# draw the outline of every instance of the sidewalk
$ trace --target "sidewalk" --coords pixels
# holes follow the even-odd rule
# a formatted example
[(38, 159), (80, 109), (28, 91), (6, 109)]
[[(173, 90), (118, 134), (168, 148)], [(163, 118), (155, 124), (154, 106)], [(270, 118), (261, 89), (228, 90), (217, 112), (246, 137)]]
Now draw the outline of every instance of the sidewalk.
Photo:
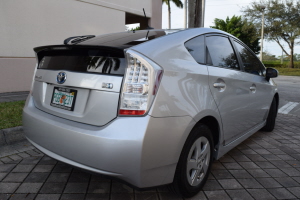
[[(300, 131), (299, 117), (287, 114), (278, 114), (275, 130), (271, 132), (261, 132), (259, 131), (218, 160), (213, 162), (211, 173), (202, 191), (194, 197), (188, 200), (196, 199), (211, 200), (250, 199), (259, 200), (286, 199), (293, 200), (300, 199)], [(71, 199), (90, 200), (95, 199), (118, 200), (120, 199), (125, 200), (129, 199), (142, 200), (148, 199), (155, 200), (164, 200), (171, 199), (184, 200), (173, 194), (166, 186), (144, 191), (138, 191), (118, 181), (110, 179), (106, 177), (81, 170), (55, 160), (43, 154), (27, 142), (0, 148), (0, 182), (0, 199), (9, 200), (19, 199), (36, 200), (44, 199), (61, 200)]]
[(29, 93), (28, 91), (24, 91), (20, 92), (16, 92), (4, 93), (0, 93), (0, 103), (3, 102), (8, 102), (17, 101), (26, 100), (27, 97)]

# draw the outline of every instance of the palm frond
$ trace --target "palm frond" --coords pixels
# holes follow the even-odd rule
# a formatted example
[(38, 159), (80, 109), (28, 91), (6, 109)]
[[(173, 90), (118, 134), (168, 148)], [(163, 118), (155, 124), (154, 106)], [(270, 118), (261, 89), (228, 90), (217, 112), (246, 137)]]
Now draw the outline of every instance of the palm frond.
[(182, 8), (183, 8), (183, 2), (182, 4), (181, 0), (171, 0), (177, 7)]

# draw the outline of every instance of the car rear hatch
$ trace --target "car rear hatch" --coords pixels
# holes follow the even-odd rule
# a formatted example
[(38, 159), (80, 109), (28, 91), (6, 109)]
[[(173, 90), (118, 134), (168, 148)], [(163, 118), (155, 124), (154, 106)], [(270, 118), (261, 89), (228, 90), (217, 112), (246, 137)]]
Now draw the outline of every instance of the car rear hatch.
[(34, 79), (32, 94), (34, 101), (36, 107), (41, 110), (50, 114), (63, 118), (79, 122), (99, 126), (103, 126), (112, 120), (117, 117), (119, 96), (126, 65), (123, 49), (111, 47), (74, 45), (73, 46), (59, 45), (53, 46), (39, 47), (34, 49), (37, 55), (38, 65)]

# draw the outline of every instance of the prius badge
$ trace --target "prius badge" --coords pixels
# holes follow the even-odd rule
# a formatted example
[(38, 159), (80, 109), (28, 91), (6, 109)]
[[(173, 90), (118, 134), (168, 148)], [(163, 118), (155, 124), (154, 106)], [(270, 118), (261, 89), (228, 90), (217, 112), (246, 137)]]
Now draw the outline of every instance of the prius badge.
[(57, 76), (57, 83), (62, 84), (66, 81), (67, 76), (65, 72), (59, 72)]

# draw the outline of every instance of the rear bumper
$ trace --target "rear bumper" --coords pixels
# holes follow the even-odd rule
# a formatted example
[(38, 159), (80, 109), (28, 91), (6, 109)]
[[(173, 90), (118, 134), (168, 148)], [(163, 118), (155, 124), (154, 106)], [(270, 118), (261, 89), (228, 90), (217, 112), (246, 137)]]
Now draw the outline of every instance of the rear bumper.
[(29, 141), (44, 153), (60, 161), (91, 171), (119, 178), (137, 187), (143, 188), (172, 183), (178, 159), (187, 134), (193, 126), (193, 120), (189, 117), (154, 118), (150, 116), (140, 117), (119, 117), (105, 126), (99, 127), (83, 124), (57, 117), (37, 109), (34, 105), (33, 98), (29, 96), (23, 111), (23, 123), (25, 135)]

